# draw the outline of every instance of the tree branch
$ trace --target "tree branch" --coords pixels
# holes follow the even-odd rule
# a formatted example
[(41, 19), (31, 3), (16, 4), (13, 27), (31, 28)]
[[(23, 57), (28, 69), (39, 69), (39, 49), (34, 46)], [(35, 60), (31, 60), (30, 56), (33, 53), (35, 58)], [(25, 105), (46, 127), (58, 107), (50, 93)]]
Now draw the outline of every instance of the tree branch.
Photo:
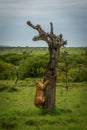
[(61, 44), (61, 46), (67, 45), (67, 39), (65, 42), (64, 40)]
[(63, 46), (67, 44), (67, 41), (64, 41), (62, 37), (63, 37), (61, 33), (59, 36), (58, 36), (53, 33), (53, 24), (51, 21), (50, 26), (50, 33), (46, 33), (41, 27), (40, 25), (35, 25), (37, 26), (34, 25), (29, 21), (28, 20), (27, 24), (34, 29), (36, 29), (39, 33), (40, 34), (36, 36), (32, 39), (35, 41), (39, 40), (43, 40), (46, 41), (50, 48), (50, 46), (53, 46), (53, 48), (61, 48), (59, 47)]
[(40, 34), (36, 36), (32, 39), (35, 41), (39, 40), (43, 40), (47, 42), (49, 44), (50, 43), (50, 39), (48, 37), (48, 33), (47, 33), (42, 29), (40, 25), (35, 25), (37, 26), (33, 25), (29, 20), (27, 23), (27, 24), (34, 29), (36, 29), (39, 33)]
[(50, 26), (51, 30), (50, 28), (50, 34), (53, 34), (53, 23), (51, 21)]
[(26, 23), (34, 29), (36, 29), (36, 28), (30, 21), (26, 21), (28, 22)]
[(27, 24), (32, 27), (32, 28), (37, 30), (41, 36), (41, 34), (46, 34), (46, 32), (42, 29), (40, 25), (38, 25), (34, 26), (29, 20), (27, 23)]

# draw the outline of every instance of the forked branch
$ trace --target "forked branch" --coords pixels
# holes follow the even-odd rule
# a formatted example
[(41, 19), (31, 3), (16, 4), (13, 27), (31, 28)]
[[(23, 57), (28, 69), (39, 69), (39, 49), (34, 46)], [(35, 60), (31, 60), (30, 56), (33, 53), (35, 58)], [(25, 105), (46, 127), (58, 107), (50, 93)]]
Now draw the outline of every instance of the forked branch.
[(34, 26), (29, 20), (27, 23), (27, 24), (32, 27), (32, 28), (37, 30), (41, 36), (41, 34), (46, 34), (46, 32), (42, 29), (40, 25), (38, 25)]
[(58, 36), (53, 33), (53, 24), (51, 21), (50, 26), (50, 33), (46, 33), (41, 27), (40, 25), (35, 25), (37, 26), (33, 25), (29, 20), (27, 23), (27, 24), (34, 29), (36, 29), (39, 33), (40, 34), (36, 36), (32, 39), (35, 41), (39, 40), (43, 40), (47, 42), (48, 46), (52, 46), (57, 49), (57, 48), (61, 48), (59, 47), (66, 45), (67, 43), (67, 41), (64, 41), (62, 37), (62, 34), (61, 34)]

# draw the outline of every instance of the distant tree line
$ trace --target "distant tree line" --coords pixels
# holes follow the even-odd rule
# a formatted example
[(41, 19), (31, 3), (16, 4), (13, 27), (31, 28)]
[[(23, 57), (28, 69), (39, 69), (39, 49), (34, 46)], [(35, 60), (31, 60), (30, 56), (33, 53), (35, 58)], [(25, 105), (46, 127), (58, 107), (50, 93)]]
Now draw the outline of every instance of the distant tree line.
[[(43, 77), (44, 70), (47, 64), (49, 56), (45, 49), (44, 50), (42, 54), (41, 53), (41, 52), (37, 50), (32, 51), (28, 53), (27, 51), (27, 54), (25, 49), (21, 54), (15, 53), (4, 53), (0, 55), (0, 80), (23, 80), (30, 77), (34, 78), (35, 77)], [(77, 54), (71, 53), (70, 54), (66, 51), (61, 51), (60, 55), (58, 61), (59, 59), (58, 74), (58, 81), (61, 82), (66, 82), (66, 85), (68, 81), (75, 82), (80, 82), (87, 81), (87, 51), (82, 52)], [(39, 52), (40, 54), (38, 54)]]

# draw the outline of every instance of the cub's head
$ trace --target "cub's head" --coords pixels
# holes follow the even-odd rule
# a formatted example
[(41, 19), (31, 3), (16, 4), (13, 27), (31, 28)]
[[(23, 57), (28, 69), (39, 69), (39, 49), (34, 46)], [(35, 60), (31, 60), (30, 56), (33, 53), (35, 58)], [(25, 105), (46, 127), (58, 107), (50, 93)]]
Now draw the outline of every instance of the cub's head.
[(35, 84), (37, 84), (41, 81), (39, 80), (37, 80), (36, 79)]
[(41, 82), (40, 80), (36, 80), (35, 82), (36, 86), (42, 83)]
[(39, 80), (37, 80), (35, 81), (36, 87), (39, 87), (43, 85), (41, 81)]

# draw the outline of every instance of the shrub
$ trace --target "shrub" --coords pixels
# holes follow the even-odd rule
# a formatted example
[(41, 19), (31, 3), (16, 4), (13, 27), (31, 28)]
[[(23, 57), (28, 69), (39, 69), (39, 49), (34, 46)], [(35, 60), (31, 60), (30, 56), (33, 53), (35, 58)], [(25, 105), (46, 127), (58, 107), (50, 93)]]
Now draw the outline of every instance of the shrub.
[(8, 63), (1, 61), (0, 62), (0, 79), (5, 80), (3, 79), (7, 80), (5, 79), (12, 79), (10, 78), (14, 77), (16, 69), (16, 67), (9, 63)]

